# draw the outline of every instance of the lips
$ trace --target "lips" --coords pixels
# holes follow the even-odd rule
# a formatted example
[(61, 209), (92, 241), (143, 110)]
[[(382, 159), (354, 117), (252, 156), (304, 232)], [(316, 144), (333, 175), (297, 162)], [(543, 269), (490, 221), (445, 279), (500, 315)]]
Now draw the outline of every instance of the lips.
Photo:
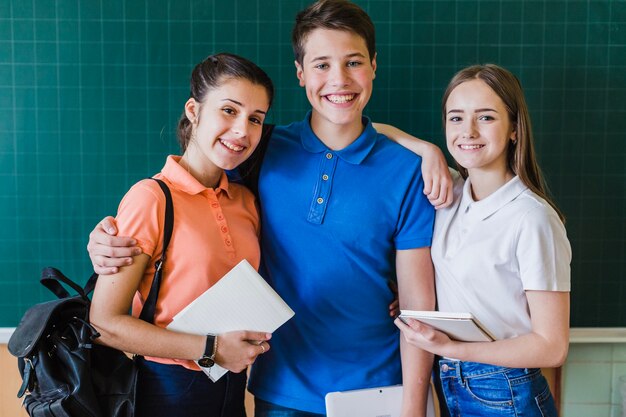
[(474, 150), (479, 149), (484, 147), (486, 145), (476, 144), (469, 145), (462, 144), (457, 146), (463, 150)]
[(224, 146), (232, 151), (237, 152), (242, 152), (247, 147), (236, 144), (223, 139), (219, 139), (219, 142)]
[(343, 104), (352, 101), (356, 96), (356, 94), (330, 94), (325, 96), (326, 99), (331, 102), (335, 104)]

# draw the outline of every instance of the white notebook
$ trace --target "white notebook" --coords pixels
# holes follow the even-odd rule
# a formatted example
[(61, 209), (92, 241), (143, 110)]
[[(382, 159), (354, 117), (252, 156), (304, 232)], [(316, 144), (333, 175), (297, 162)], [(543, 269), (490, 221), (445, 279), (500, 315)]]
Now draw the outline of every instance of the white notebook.
[(492, 333), (470, 313), (459, 313), (428, 311), (420, 311), (402, 310), (399, 318), (406, 323), (405, 318), (411, 318), (417, 320), (433, 327), (445, 333), (452, 339), (460, 341), (473, 342), (485, 342), (497, 340)]
[[(205, 335), (209, 333), (216, 334), (239, 330), (248, 330), (272, 333), (294, 315), (293, 311), (246, 260), (243, 260), (215, 284), (177, 314), (167, 328), (171, 330), (188, 333)], [(216, 381), (228, 371), (216, 364), (210, 368), (202, 368), (212, 381)]]

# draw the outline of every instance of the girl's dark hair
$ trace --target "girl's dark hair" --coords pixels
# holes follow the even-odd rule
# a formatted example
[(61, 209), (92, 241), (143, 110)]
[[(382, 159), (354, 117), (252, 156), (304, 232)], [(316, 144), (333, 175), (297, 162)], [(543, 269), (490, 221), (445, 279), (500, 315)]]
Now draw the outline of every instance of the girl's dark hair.
[[(190, 83), (190, 98), (195, 99), (199, 103), (203, 102), (208, 92), (219, 87), (226, 79), (244, 79), (249, 81), (254, 84), (264, 87), (267, 93), (270, 107), (272, 103), (274, 92), (273, 84), (270, 78), (262, 69), (252, 62), (240, 56), (228, 53), (220, 53), (211, 55), (195, 66), (192, 72)], [(192, 124), (183, 111), (178, 123), (177, 134), (182, 153), (184, 153), (191, 137), (192, 129)]]
[[(516, 142), (509, 141), (507, 156), (508, 167), (513, 171), (528, 188), (548, 202), (564, 222), (564, 216), (549, 195), (548, 188), (537, 161), (534, 146), (534, 142), (530, 116), (521, 84), (517, 77), (506, 69), (494, 64), (486, 64), (467, 67), (458, 72), (451, 80), (442, 98), (442, 117), (444, 128), (446, 124), (446, 104), (449, 96), (456, 87), (465, 82), (477, 79), (482, 81), (496, 93), (504, 103), (510, 120), (516, 133)], [(468, 171), (457, 164), (459, 171), (463, 177), (467, 179)]]

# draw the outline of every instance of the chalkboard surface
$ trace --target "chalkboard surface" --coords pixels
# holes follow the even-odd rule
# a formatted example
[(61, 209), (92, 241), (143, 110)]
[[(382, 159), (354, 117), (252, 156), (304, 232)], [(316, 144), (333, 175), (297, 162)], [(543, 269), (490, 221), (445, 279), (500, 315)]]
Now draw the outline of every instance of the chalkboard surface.
[[(27, 307), (51, 296), (38, 282), (41, 267), (56, 266), (74, 279), (84, 282), (90, 270), (85, 248), (89, 231), (104, 215), (115, 214), (119, 199), (134, 182), (159, 171), (167, 153), (177, 153), (174, 126), (188, 94), (188, 78), (193, 65), (211, 52), (229, 51), (247, 56), (267, 70), (279, 88), (270, 121), (284, 123), (302, 118), (308, 105), (296, 80), (289, 40), (294, 14), (309, 2), (289, 0), (118, 0), (96, 1), (64, 0), (0, 0), (0, 326), (14, 327)], [(443, 145), (439, 108), (442, 91), (454, 72), (467, 64), (493, 62), (509, 68), (523, 81), (534, 123), (539, 157), (555, 198), (565, 213), (574, 255), (572, 266), (572, 326), (626, 326), (625, 240), (626, 148), (626, 1), (421, 1), (373, 0), (357, 2), (369, 12), (377, 27), (378, 68), (374, 94), (366, 113), (377, 121), (386, 122)]]

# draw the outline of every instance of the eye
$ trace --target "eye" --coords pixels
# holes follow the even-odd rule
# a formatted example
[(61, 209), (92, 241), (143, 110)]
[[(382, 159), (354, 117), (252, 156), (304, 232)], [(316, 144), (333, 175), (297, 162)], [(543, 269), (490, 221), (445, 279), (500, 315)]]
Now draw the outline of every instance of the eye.
[(222, 110), (223, 112), (229, 115), (235, 115), (236, 113), (236, 112), (233, 108), (227, 107), (222, 108)]
[(483, 121), (492, 121), (496, 119), (492, 116), (488, 115), (482, 115), (480, 116), (479, 116), (478, 120)]
[(362, 62), (358, 61), (349, 61), (347, 64), (348, 67), (357, 67), (362, 65)]
[(319, 69), (321, 70), (326, 69), (329, 67), (328, 64), (324, 63), (321, 63), (316, 65), (315, 64), (314, 68)]
[(453, 116), (448, 119), (449, 121), (455, 123), (453, 122), (458, 122), (462, 121), (462, 118), (459, 116)]
[(249, 120), (254, 124), (258, 125), (262, 125), (263, 121), (263, 120), (257, 117), (250, 117)]

